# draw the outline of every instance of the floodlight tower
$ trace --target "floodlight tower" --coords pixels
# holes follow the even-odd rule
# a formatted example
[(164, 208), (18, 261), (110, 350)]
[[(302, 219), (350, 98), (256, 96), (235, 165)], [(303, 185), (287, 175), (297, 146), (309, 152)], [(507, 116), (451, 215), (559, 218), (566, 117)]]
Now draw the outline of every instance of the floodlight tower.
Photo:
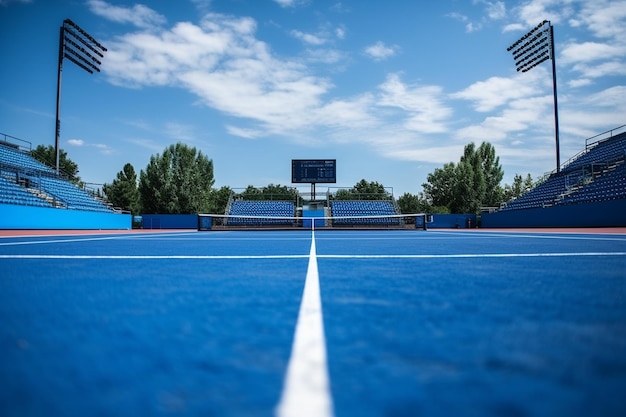
[(55, 138), (56, 170), (58, 175), (60, 170), (59, 164), (60, 146), (59, 148), (60, 132), (60, 115), (61, 93), (61, 81), (62, 75), (63, 59), (66, 58), (92, 75), (94, 71), (100, 72), (101, 61), (93, 55), (97, 55), (100, 59), (104, 57), (103, 53), (108, 50), (70, 19), (65, 19), (60, 29), (58, 66), (56, 116)]
[(556, 172), (560, 172), (560, 156), (559, 133), (558, 113), (557, 90), (554, 39), (554, 31), (550, 21), (545, 20), (519, 39), (513, 44), (506, 49), (513, 54), (517, 71), (526, 72), (550, 58), (552, 65), (553, 92), (554, 108), (555, 132), (556, 152)]

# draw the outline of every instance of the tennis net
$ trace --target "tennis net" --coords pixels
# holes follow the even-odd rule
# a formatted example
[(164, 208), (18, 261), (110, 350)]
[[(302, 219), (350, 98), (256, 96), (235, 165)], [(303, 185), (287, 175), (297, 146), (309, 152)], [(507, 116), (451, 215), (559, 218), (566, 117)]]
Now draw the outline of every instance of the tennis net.
[(198, 231), (223, 230), (282, 230), (341, 229), (419, 229), (426, 230), (426, 214), (377, 215), (360, 215), (320, 217), (292, 216), (223, 215), (209, 214), (198, 214)]

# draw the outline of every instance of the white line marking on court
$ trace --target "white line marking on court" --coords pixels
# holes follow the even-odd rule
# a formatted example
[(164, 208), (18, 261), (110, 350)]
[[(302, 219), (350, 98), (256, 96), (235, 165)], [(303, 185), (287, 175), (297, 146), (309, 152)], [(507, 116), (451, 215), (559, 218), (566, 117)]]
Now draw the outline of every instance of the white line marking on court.
[[(0, 254), (0, 259), (44, 259), (79, 260), (83, 259), (104, 260), (108, 259), (113, 260), (192, 260), (196, 259), (203, 260), (252, 260), (275, 259), (302, 259), (307, 258), (311, 259), (311, 255), (185, 255), (63, 255), (27, 254)], [(316, 255), (316, 258), (325, 259), (439, 259), (462, 258), (505, 258), (582, 257), (617, 256), (626, 256), (626, 252), (568, 252), (566, 253), (524, 253), (460, 254), (390, 254), (386, 255), (368, 254), (356, 254)], [(319, 287), (319, 278), (314, 279)]]
[(499, 254), (495, 253), (489, 254), (411, 254), (401, 255), (397, 254), (383, 255), (319, 255), (318, 258), (331, 259), (438, 259), (461, 258), (519, 258), (542, 257), (578, 257), (601, 256), (626, 256), (626, 252), (584, 252), (580, 253), (572, 252), (566, 253), (505, 253)]
[(14, 255), (0, 255), (0, 259), (61, 259), (65, 260), (80, 259), (107, 260), (105, 259), (118, 260), (156, 260), (160, 259), (171, 260), (191, 260), (195, 259), (206, 260), (224, 259), (231, 260), (254, 259), (298, 259), (309, 258), (309, 255), (52, 255), (30, 254), (16, 254)]
[(124, 239), (129, 237), (113, 236), (107, 237), (85, 238), (56, 239), (52, 240), (19, 241), (15, 242), (1, 242), (0, 246), (6, 246), (29, 245), (59, 243), (85, 242), (90, 241), (116, 240)]
[(476, 238), (498, 238), (543, 239), (570, 240), (587, 240), (610, 241), (618, 241), (622, 242), (626, 241), (626, 237), (622, 235), (610, 234), (601, 235), (587, 234), (542, 234), (538, 233), (534, 234), (528, 234), (518, 233), (520, 234), (497, 232), (483, 232), (479, 233), (465, 232), (441, 231), (429, 231), (429, 234), (438, 235), (444, 238), (452, 235), (457, 236), (461, 236), (475, 239)]
[(286, 374), (282, 395), (276, 410), (277, 417), (332, 417), (334, 414), (328, 373), (326, 347), (324, 331), (314, 231), (312, 231), (312, 240), (308, 266), (302, 300), (297, 321), (291, 355)]

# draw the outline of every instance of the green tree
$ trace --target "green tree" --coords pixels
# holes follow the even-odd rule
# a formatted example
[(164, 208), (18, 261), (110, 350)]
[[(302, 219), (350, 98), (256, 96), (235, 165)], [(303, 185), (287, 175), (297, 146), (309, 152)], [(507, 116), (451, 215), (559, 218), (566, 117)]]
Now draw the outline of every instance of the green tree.
[(456, 165), (452, 162), (446, 164), (441, 168), (437, 168), (431, 173), (427, 174), (427, 182), (422, 185), (424, 191), (424, 195), (431, 205), (436, 206), (443, 206), (447, 207), (453, 199), (456, 185)]
[(398, 198), (398, 205), (400, 209), (401, 213), (405, 214), (426, 213), (433, 213), (432, 207), (425, 198), (423, 194), (414, 195), (409, 193), (405, 193)]
[(513, 199), (517, 198), (523, 195), (529, 191), (534, 187), (534, 182), (529, 172), (524, 179), (520, 174), (515, 174), (512, 185), (505, 185), (503, 192), (503, 201), (509, 201)]
[(299, 195), (297, 188), (287, 186), (270, 184), (269, 185), (261, 188), (259, 188), (249, 185), (244, 191), (239, 194), (240, 197), (246, 200), (257, 200), (296, 201)]
[(214, 214), (225, 214), (229, 199), (232, 193), (231, 187), (224, 186), (219, 189), (212, 189), (210, 195), (210, 199), (211, 205), (209, 209), (209, 213)]
[(483, 142), (477, 151), (484, 176), (485, 184), (484, 195), (481, 201), (481, 206), (497, 206), (503, 201), (503, 189), (500, 184), (503, 178), (504, 174), (499, 158), (496, 155), (495, 149), (489, 142)]
[(477, 149), (473, 143), (467, 144), (457, 165), (452, 162), (444, 164), (443, 168), (438, 168), (432, 173), (427, 175), (427, 183), (423, 183), (425, 198), (435, 207), (447, 207), (451, 213), (477, 213), (481, 207), (499, 205), (503, 197), (503, 193), (500, 183), (503, 176), (503, 172), (494, 148), (491, 144), (484, 142)]
[(213, 162), (199, 151), (179, 142), (166, 148), (162, 155), (152, 156), (145, 170), (140, 171), (139, 190), (143, 213), (186, 214), (204, 212), (209, 212), (211, 208), (211, 193), (214, 182)]
[[(81, 185), (81, 180), (78, 174), (79, 170), (77, 164), (68, 157), (67, 152), (60, 148), (59, 153), (59, 166), (61, 174), (66, 175), (70, 181), (77, 185)], [(56, 169), (56, 155), (55, 148), (51, 145), (46, 146), (42, 145), (38, 145), (34, 150), (31, 150), (31, 156), (40, 162), (53, 169)]]
[(266, 198), (264, 198), (262, 190), (258, 188), (251, 185), (249, 185), (244, 191), (239, 194), (239, 197), (243, 198), (244, 200), (255, 201), (263, 200)]
[(103, 191), (107, 197), (108, 200), (113, 206), (122, 208), (130, 211), (134, 215), (140, 213), (140, 197), (137, 184), (137, 176), (133, 166), (128, 162), (117, 175), (117, 178), (113, 180), (111, 184), (103, 184)]
[(335, 200), (386, 200), (391, 199), (391, 194), (385, 190), (385, 186), (375, 181), (369, 182), (364, 179), (362, 179), (349, 190), (341, 189), (336, 192), (334, 196)]
[(296, 188), (287, 186), (270, 184), (267, 186), (262, 188), (261, 192), (264, 197), (269, 200), (296, 201), (299, 194)]

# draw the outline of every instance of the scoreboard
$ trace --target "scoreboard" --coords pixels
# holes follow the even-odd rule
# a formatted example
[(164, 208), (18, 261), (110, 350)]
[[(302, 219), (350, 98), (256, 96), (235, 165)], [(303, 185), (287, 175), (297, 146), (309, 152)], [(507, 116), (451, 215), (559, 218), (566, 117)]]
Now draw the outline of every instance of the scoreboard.
[(336, 183), (336, 159), (318, 159), (316, 160), (292, 160), (292, 183)]

